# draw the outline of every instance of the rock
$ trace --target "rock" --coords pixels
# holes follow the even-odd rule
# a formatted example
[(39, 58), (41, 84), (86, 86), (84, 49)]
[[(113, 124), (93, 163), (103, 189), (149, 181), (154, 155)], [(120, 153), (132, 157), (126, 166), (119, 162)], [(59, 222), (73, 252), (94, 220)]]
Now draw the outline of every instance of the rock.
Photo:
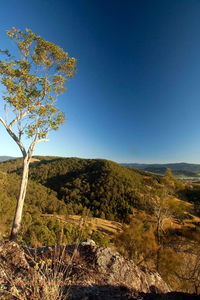
[[(30, 299), (35, 292), (39, 291), (41, 299), (57, 299), (57, 296), (50, 298), (48, 296), (53, 285), (58, 284), (53, 292), (62, 290), (64, 296), (69, 300), (79, 299), (92, 300), (113, 300), (117, 299), (128, 300), (149, 300), (153, 299), (157, 300), (192, 299), (199, 299), (199, 295), (192, 295), (181, 293), (170, 292), (170, 288), (162, 279), (159, 274), (145, 268), (140, 268), (132, 261), (124, 258), (117, 252), (107, 248), (97, 246), (93, 240), (86, 240), (78, 245), (58, 246), (44, 247), (36, 249), (24, 249), (14, 242), (0, 242), (0, 299), (16, 299), (14, 292), (23, 295), (28, 295), (26, 299)], [(54, 277), (56, 273), (59, 279), (55, 282)], [(36, 266), (40, 269), (36, 272)]]
[(25, 254), (23, 250), (17, 243), (8, 241), (7, 242), (1, 241), (0, 244), (0, 299), (10, 300), (13, 299), (17, 299), (17, 293), (24, 289), (24, 286), (28, 285), (29, 280), (29, 276), (31, 272), (29, 265), (26, 259)]
[(107, 284), (116, 286), (125, 286), (131, 289), (145, 293), (154, 292), (158, 293), (159, 292), (166, 293), (170, 291), (169, 286), (165, 283), (157, 272), (150, 271), (146, 269), (142, 269), (136, 266), (136, 265), (133, 261), (123, 258), (118, 252), (114, 251), (109, 248), (100, 247), (89, 241), (89, 243), (84, 242), (79, 245), (78, 250), (81, 258), (87, 261), (89, 257), (90, 266), (92, 266), (98, 270), (98, 273)]
[[(124, 258), (119, 253), (108, 248), (97, 246), (93, 240), (87, 240), (77, 245), (69, 245), (65, 247), (65, 253), (73, 257), (73, 261), (71, 263), (70, 272), (68, 268), (69, 277), (67, 282), (70, 289), (70, 294), (69, 299), (82, 299), (87, 296), (89, 299), (104, 299), (103, 296), (107, 290), (107, 299), (117, 299), (117, 294), (116, 293), (125, 299), (129, 299), (127, 295), (132, 297), (140, 292), (147, 293), (165, 293), (170, 292), (170, 288), (162, 279), (158, 273), (142, 268), (137, 267), (133, 261)], [(37, 249), (37, 255), (41, 255), (41, 257), (52, 255), (52, 251), (55, 251), (54, 245), (50, 251), (50, 247), (44, 247)], [(60, 253), (63, 253), (64, 248), (60, 245)], [(133, 300), (137, 298), (129, 298)], [(95, 295), (96, 298), (91, 298)], [(114, 294), (113, 298), (110, 297)]]
[(22, 269), (29, 269), (29, 264), (28, 264), (23, 250), (17, 243), (9, 241), (5, 242), (1, 241), (0, 244), (0, 261), (8, 266), (15, 268)]

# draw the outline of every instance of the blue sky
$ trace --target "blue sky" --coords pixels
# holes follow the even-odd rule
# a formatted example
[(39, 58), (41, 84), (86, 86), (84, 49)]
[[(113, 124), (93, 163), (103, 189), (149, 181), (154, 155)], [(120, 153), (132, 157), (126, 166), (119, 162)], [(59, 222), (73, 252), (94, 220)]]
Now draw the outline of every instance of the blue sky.
[[(8, 0), (0, 2), (0, 48), (7, 48), (12, 52), (14, 46), (6, 36), (5, 31), (14, 27), (21, 29), (29, 28), (42, 37), (57, 44), (78, 60), (78, 72), (75, 76), (67, 85), (67, 91), (59, 98), (58, 105), (61, 110), (65, 112), (67, 121), (58, 131), (50, 135), (50, 142), (36, 145), (35, 154), (44, 155), (71, 156), (93, 158), (105, 158), (120, 162), (188, 162), (200, 163), (200, 1), (188, 0), (145, 1), (141, 0), (106, 0), (60, 0), (54, 1), (50, 0), (18, 1)], [(1, 140), (0, 155), (21, 156), (20, 151), (0, 124)]]

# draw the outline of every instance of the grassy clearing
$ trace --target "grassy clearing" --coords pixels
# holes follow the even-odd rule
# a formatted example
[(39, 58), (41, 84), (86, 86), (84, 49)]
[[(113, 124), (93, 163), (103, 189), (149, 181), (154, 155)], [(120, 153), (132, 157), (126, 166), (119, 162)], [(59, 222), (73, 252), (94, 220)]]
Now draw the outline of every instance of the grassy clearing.
[[(86, 223), (90, 228), (91, 231), (98, 231), (107, 235), (110, 237), (112, 237), (117, 233), (118, 233), (123, 230), (122, 229), (123, 226), (122, 223), (99, 218), (91, 217), (87, 217)], [(81, 220), (84, 217), (77, 215), (69, 215), (66, 219), (66, 217), (60, 215), (48, 214), (44, 214), (41, 216), (50, 218), (52, 217), (57, 219), (64, 223), (74, 225), (79, 225)]]

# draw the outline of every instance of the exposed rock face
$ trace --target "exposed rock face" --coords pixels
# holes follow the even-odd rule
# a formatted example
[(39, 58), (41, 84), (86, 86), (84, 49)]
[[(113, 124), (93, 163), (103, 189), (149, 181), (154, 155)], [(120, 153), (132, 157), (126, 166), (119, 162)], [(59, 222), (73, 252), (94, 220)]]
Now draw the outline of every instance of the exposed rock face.
[(149, 271), (144, 269), (142, 270), (136, 266), (134, 262), (126, 259), (117, 252), (115, 252), (109, 248), (99, 247), (94, 242), (89, 240), (89, 241), (81, 243), (78, 248), (81, 257), (83, 257), (86, 261), (88, 256), (90, 261), (90, 265), (97, 268), (98, 272), (105, 281), (109, 285), (125, 286), (134, 290), (146, 293), (151, 292), (159, 292), (166, 293), (170, 291), (170, 290), (166, 283), (161, 278), (158, 273)]
[[(44, 247), (35, 250), (31, 249), (21, 249), (18, 244), (11, 242), (0, 242), (0, 299), (17, 299), (11, 297), (13, 289), (13, 285), (18, 288), (19, 293), (24, 292), (28, 285), (28, 291), (26, 291), (31, 298), (31, 294), (34, 289), (35, 279), (31, 280), (35, 273), (40, 274), (37, 278), (37, 286), (44, 287), (47, 276), (40, 265), (40, 272), (35, 272), (35, 267), (38, 262), (47, 262), (51, 261), (52, 273), (56, 264), (57, 271), (61, 272), (62, 278), (60, 282), (64, 296), (67, 295), (67, 299), (71, 300), (76, 299), (86, 300), (95, 299), (99, 300), (120, 299), (144, 300), (153, 299), (198, 299), (196, 295), (187, 295), (182, 293), (178, 294), (170, 293), (170, 289), (158, 274), (145, 269), (141, 269), (135, 265), (133, 261), (127, 260), (117, 253), (108, 248), (100, 247), (96, 245), (93, 241), (89, 240), (78, 245)], [(47, 298), (41, 290), (42, 299), (57, 299), (57, 297)], [(55, 289), (60, 290), (60, 285)], [(50, 283), (49, 289), (52, 284)]]
[[(105, 293), (110, 290), (109, 299), (116, 299), (116, 292), (120, 300), (121, 299), (136, 299), (138, 298), (129, 298), (134, 295), (135, 297), (138, 292), (149, 293), (166, 293), (170, 291), (168, 286), (156, 272), (152, 272), (145, 269), (141, 269), (135, 265), (133, 261), (128, 260), (122, 257), (119, 253), (107, 248), (97, 246), (94, 241), (90, 240), (85, 241), (78, 245), (80, 246), (72, 245), (66, 246), (65, 251), (70, 255), (76, 251), (76, 254), (69, 273), (70, 275), (67, 281), (68, 286), (70, 286), (70, 292), (69, 299), (89, 299), (93, 293), (99, 298), (90, 298), (92, 299), (104, 299)], [(54, 247), (45, 247), (37, 249), (37, 256), (41, 256), (52, 257), (51, 251), (52, 252), (56, 251)]]

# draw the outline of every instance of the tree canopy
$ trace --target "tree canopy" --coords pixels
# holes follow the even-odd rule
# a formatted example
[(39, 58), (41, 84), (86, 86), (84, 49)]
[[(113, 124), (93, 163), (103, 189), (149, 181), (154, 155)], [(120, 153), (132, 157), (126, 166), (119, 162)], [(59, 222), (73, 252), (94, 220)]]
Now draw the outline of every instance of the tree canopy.
[[(5, 88), (3, 99), (4, 103), (5, 118), (0, 117), (0, 120), (3, 124), (8, 132), (17, 143), (24, 156), (25, 154), (25, 149), (21, 139), (24, 135), (29, 138), (33, 139), (31, 150), (36, 143), (46, 139), (51, 129), (57, 130), (60, 124), (64, 123), (64, 114), (57, 109), (56, 105), (56, 101), (59, 94), (63, 93), (66, 89), (64, 85), (67, 79), (71, 78), (76, 70), (76, 59), (70, 56), (63, 49), (51, 42), (47, 41), (34, 33), (30, 29), (26, 29), (24, 33), (20, 30), (14, 28), (7, 31), (7, 35), (16, 43), (19, 51), (19, 57), (16, 58), (11, 55), (8, 50), (1, 50), (1, 54), (5, 55), (5, 59), (0, 61), (0, 70), (1, 82)], [(12, 129), (15, 125), (15, 130)]]

